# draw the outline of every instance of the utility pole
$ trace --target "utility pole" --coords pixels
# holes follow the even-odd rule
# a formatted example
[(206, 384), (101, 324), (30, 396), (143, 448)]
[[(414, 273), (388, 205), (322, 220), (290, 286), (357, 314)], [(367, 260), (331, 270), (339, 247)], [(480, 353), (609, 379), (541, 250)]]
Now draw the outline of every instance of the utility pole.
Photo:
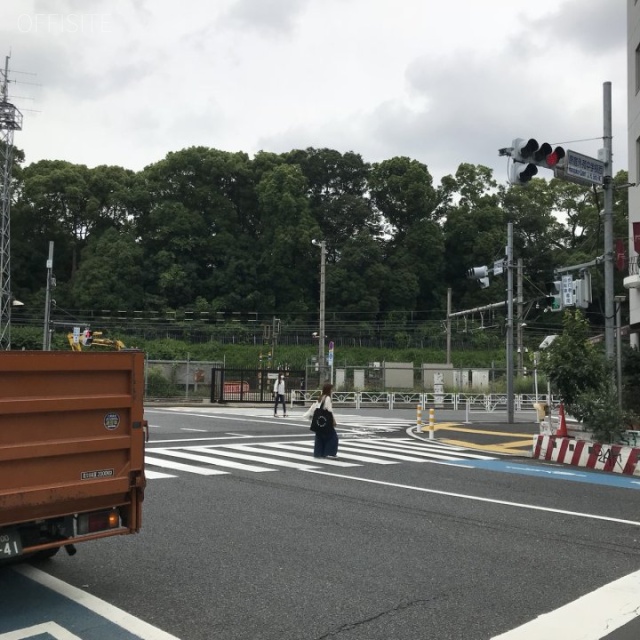
[(523, 332), (523, 323), (524, 319), (523, 315), (523, 259), (518, 257), (517, 264), (517, 339), (518, 361), (518, 372), (521, 377), (524, 373), (524, 355)]
[(507, 423), (514, 423), (514, 373), (513, 350), (514, 335), (513, 330), (513, 223), (509, 222), (507, 232), (507, 246), (506, 250), (507, 272), (507, 326), (506, 349), (507, 383)]
[(319, 327), (318, 344), (318, 371), (320, 384), (322, 384), (324, 375), (325, 365), (324, 346), (325, 348), (325, 292), (326, 284), (325, 280), (326, 262), (326, 243), (324, 240), (320, 241), (314, 239), (311, 243), (315, 246), (319, 246), (321, 250), (320, 273)]
[(447, 314), (446, 337), (446, 363), (447, 365), (451, 364), (451, 324), (452, 302), (452, 289), (448, 287), (447, 296)]
[[(489, 287), (489, 279), (488, 275), (492, 270), (494, 274), (503, 273), (505, 266), (507, 271), (507, 303), (506, 358), (507, 398), (507, 422), (514, 423), (514, 330), (513, 295), (513, 223), (508, 222), (507, 236), (506, 259), (495, 263), (493, 270), (486, 266), (471, 268), (468, 272), (468, 277), (479, 281), (481, 288)], [(453, 316), (471, 313), (466, 311), (452, 314), (448, 311), (448, 320)], [(504, 306), (504, 302), (482, 308), (486, 309), (499, 306)]]
[(324, 373), (325, 361), (324, 351), (325, 343), (325, 294), (326, 282), (325, 278), (326, 264), (326, 243), (323, 239), (320, 244), (321, 250), (320, 286), (319, 330), (319, 348), (318, 357), (319, 371), (321, 375), (320, 383), (322, 381), (322, 374)]
[(604, 174), (603, 179), (604, 201), (603, 217), (604, 237), (604, 286), (605, 308), (605, 347), (607, 359), (613, 360), (614, 355), (614, 323), (615, 319), (614, 300), (614, 255), (613, 232), (613, 197), (612, 164), (612, 113), (611, 82), (605, 82), (603, 86), (603, 112)]
[(50, 240), (49, 245), (49, 252), (46, 264), (47, 269), (46, 292), (44, 319), (43, 347), (43, 351), (47, 351), (51, 350), (51, 324), (50, 320), (51, 306), (51, 290), (54, 285), (53, 272), (53, 264), (54, 242)]
[(11, 179), (14, 149), (13, 142), (14, 131), (22, 129), (23, 116), (19, 110), (8, 101), (8, 91), (9, 55), (5, 59), (5, 64), (1, 87), (2, 95), (0, 99), (0, 160), (2, 175), (0, 182), (0, 324), (0, 351), (11, 349), (10, 332), (12, 299), (10, 279), (10, 229)]

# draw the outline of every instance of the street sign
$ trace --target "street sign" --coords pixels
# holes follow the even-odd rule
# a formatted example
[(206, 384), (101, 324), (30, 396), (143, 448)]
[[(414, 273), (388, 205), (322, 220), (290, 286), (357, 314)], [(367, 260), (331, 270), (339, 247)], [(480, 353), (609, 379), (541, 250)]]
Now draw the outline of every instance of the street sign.
[(566, 155), (560, 166), (556, 166), (554, 170), (554, 177), (579, 184), (590, 186), (595, 184), (602, 186), (604, 181), (605, 163), (602, 161), (576, 152), (571, 150), (567, 150)]
[(572, 306), (575, 304), (574, 300), (574, 296), (573, 275), (562, 275), (562, 297), (563, 307)]

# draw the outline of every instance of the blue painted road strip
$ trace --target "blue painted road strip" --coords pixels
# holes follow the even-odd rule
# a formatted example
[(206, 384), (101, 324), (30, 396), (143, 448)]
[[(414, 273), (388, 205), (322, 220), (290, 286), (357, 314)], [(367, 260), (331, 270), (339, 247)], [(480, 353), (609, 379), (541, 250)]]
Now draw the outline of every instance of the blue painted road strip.
[(610, 486), (622, 488), (640, 490), (640, 477), (619, 475), (611, 473), (589, 471), (574, 467), (564, 467), (540, 464), (535, 466), (528, 464), (502, 460), (470, 460), (456, 462), (456, 466), (464, 466), (477, 469), (484, 469), (490, 471), (547, 478), (575, 482)]
[(93, 596), (55, 578), (29, 565), (18, 565), (14, 567), (0, 568), (0, 640), (179, 640), (173, 636)]

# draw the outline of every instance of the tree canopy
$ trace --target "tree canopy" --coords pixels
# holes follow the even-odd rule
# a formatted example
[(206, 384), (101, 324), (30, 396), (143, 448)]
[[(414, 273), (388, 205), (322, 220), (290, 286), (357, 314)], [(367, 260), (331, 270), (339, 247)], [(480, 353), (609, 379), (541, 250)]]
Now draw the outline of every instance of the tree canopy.
[[(464, 164), (436, 185), (426, 165), (405, 156), (368, 164), (359, 154), (328, 149), (298, 149), (280, 154), (261, 152), (252, 157), (200, 146), (169, 153), (165, 158), (137, 172), (114, 166), (88, 167), (58, 160), (45, 160), (24, 167), (24, 155), (18, 150), (15, 157), (12, 215), (12, 287), (14, 295), (35, 311), (41, 309), (45, 285), (48, 242), (55, 242), (56, 308), (70, 311), (114, 309), (157, 313), (169, 310), (251, 313), (297, 322), (316, 322), (320, 281), (319, 252), (311, 240), (326, 241), (326, 307), (328, 316), (349, 324), (392, 319), (401, 324), (409, 319), (440, 331), (446, 310), (448, 289), (452, 289), (453, 309), (469, 309), (504, 300), (505, 280), (495, 276), (486, 290), (465, 276), (472, 266), (490, 265), (504, 256), (507, 222), (514, 222), (515, 257), (524, 260), (524, 296), (529, 323), (537, 324), (541, 333), (560, 321), (556, 314), (544, 314), (544, 301), (555, 267), (580, 263), (602, 254), (601, 206), (591, 190), (558, 180), (533, 179), (525, 189), (498, 183), (487, 166)], [(627, 238), (627, 190), (615, 191), (614, 227), (617, 237)], [(603, 282), (594, 272), (594, 301), (586, 316), (594, 328), (602, 327)], [(614, 177), (617, 184), (627, 183), (626, 172)], [(622, 272), (617, 272), (616, 287), (622, 293)]]

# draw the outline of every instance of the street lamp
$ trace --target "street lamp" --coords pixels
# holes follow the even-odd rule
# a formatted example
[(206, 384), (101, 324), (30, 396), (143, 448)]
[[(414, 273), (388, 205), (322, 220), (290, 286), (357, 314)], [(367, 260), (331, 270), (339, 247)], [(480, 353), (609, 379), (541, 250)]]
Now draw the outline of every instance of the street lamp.
[(325, 274), (326, 252), (326, 245), (325, 241), (318, 241), (314, 239), (311, 243), (316, 246), (320, 246), (321, 252), (320, 277), (319, 329), (318, 344), (318, 359), (319, 373), (321, 378), (324, 368), (325, 360), (324, 356), (325, 324)]

